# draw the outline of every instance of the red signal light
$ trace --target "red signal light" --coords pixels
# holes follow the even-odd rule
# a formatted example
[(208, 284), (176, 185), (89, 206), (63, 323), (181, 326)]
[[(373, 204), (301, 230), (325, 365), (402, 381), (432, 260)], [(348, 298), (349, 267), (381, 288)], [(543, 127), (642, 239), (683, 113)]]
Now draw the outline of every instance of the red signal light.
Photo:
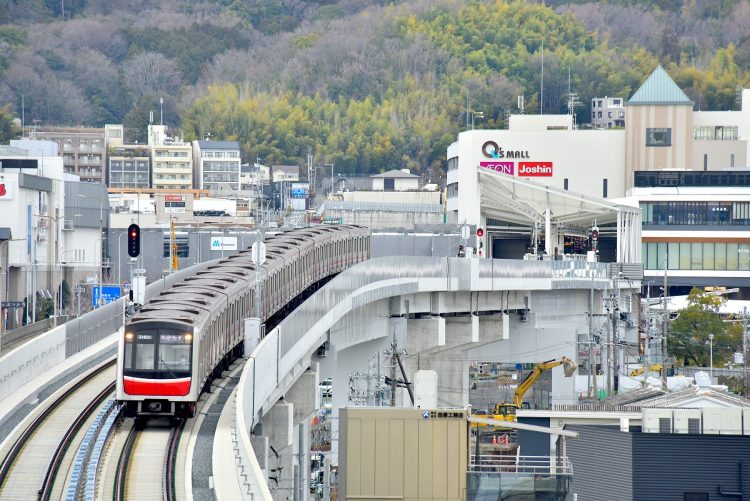
[(476, 232), (476, 236), (482, 238), (484, 234), (484, 230), (481, 228), (477, 228)]

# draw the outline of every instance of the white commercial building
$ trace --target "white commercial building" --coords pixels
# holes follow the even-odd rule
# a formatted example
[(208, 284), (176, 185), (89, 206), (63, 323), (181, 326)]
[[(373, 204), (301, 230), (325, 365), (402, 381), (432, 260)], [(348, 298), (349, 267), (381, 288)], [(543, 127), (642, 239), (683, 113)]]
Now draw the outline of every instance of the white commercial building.
[(1, 300), (6, 303), (7, 319), (2, 328), (6, 329), (47, 316), (44, 312), (29, 307), (26, 320), (22, 314), (24, 307), (18, 307), (18, 303), (51, 301), (56, 313), (60, 307), (59, 288), (64, 278), (70, 286), (91, 276), (97, 282), (102, 274), (102, 229), (107, 227), (109, 208), (106, 196), (106, 187), (100, 183), (82, 183), (77, 176), (64, 173), (63, 158), (58, 155), (58, 145), (52, 141), (12, 140), (10, 146), (0, 147), (0, 212), (3, 216), (0, 226), (0, 263), (2, 274)]
[[(748, 169), (750, 126), (750, 89), (743, 90), (740, 111), (694, 111), (694, 104), (660, 66), (625, 103), (627, 118), (624, 129), (576, 130), (570, 115), (515, 115), (510, 118), (508, 130), (470, 130), (459, 133), (458, 140), (448, 147), (447, 198), (448, 221), (486, 229), (483, 244), (491, 257), (518, 257), (559, 248), (560, 254), (584, 254), (592, 248), (592, 231), (597, 228), (600, 259), (607, 261), (643, 261), (646, 275), (663, 276), (665, 266), (670, 276), (681, 277), (674, 285), (735, 284), (733, 277), (750, 275), (750, 214), (750, 173)], [(643, 207), (643, 220), (637, 213), (637, 206)]]

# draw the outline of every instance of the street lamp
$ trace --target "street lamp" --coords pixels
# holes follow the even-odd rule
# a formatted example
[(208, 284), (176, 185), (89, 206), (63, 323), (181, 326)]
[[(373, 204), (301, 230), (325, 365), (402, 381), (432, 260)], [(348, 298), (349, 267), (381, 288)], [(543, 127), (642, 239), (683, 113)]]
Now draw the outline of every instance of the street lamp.
[(714, 337), (715, 337), (713, 333), (710, 333), (708, 337), (709, 337), (710, 349), (710, 377), (713, 378), (713, 343)]

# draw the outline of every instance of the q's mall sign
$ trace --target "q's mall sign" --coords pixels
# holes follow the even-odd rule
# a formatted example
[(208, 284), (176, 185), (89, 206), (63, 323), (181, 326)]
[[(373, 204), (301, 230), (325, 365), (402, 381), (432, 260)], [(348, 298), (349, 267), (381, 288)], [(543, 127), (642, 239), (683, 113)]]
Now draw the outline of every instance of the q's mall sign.
[[(510, 158), (527, 159), (531, 158), (527, 150), (511, 150), (505, 149), (493, 141), (487, 141), (482, 146), (482, 154), (491, 161), (481, 161), (479, 166), (485, 168), (499, 172), (503, 174), (512, 176), (516, 175), (516, 166), (514, 161), (509, 161)], [(553, 173), (553, 162), (543, 161), (518, 161), (517, 177), (552, 177)]]

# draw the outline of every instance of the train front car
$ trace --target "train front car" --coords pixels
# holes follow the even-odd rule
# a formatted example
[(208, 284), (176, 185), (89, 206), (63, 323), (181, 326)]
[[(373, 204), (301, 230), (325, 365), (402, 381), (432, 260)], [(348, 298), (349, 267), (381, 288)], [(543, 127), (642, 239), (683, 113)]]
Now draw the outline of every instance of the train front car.
[(125, 406), (126, 417), (164, 416), (186, 418), (195, 416), (196, 402), (198, 392), (193, 380), (193, 369), (195, 338), (194, 327), (180, 322), (168, 321), (145, 320), (126, 324), (120, 341), (118, 363), (117, 400)]

